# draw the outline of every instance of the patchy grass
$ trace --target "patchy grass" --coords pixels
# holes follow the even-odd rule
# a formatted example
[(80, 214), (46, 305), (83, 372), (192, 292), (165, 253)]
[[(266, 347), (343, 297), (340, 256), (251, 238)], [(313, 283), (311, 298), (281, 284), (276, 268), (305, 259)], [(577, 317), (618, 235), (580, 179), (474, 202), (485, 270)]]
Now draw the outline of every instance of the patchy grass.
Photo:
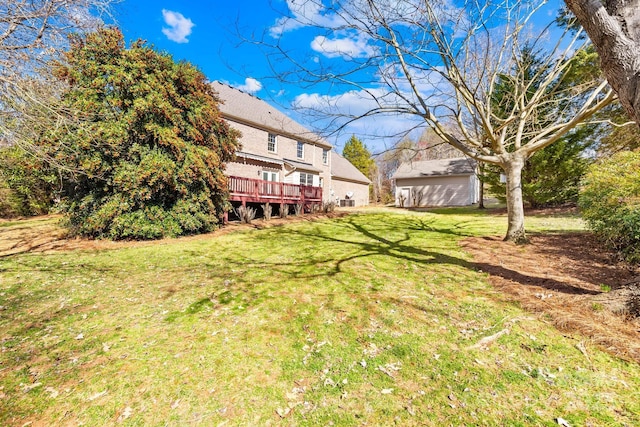
[[(640, 367), (591, 348), (585, 349), (579, 337), (565, 336), (546, 322), (504, 302), (458, 246), (460, 238), (504, 232), (505, 217), (465, 210), (414, 212), (371, 210), (367, 213), (316, 222), (299, 222), (280, 227), (103, 249), (7, 254), (0, 258), (0, 425), (102, 425), (120, 422), (135, 425), (366, 425), (554, 425), (559, 416), (573, 425), (640, 425)], [(582, 228), (581, 220), (568, 216), (528, 218), (529, 231), (557, 231)], [(20, 222), (3, 228), (35, 226)]]

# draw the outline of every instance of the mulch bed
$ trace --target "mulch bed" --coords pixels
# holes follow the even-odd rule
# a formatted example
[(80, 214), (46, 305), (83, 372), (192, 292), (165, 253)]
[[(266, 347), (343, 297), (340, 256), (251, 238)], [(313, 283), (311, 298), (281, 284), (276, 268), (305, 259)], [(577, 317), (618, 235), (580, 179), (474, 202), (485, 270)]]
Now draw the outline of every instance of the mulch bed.
[(529, 245), (517, 245), (504, 241), (499, 237), (469, 238), (463, 241), (462, 245), (465, 250), (472, 254), (476, 268), (490, 275), (490, 281), (497, 291), (500, 298), (517, 302), (527, 310), (541, 314), (543, 319), (550, 319), (559, 329), (569, 332), (577, 332), (614, 355), (640, 363), (640, 320), (633, 316), (629, 304), (629, 296), (640, 289), (640, 269), (618, 261), (613, 253), (602, 248), (590, 233), (535, 234), (529, 236), (531, 241)]

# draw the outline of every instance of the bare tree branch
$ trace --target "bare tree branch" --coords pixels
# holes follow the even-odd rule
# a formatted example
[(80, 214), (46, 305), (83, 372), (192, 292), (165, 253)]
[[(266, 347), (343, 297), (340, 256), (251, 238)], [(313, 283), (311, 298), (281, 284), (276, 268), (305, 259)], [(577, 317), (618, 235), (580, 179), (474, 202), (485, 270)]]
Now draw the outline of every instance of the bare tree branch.
[(98, 28), (102, 23), (101, 16), (110, 14), (111, 6), (119, 0), (0, 0), (0, 145), (19, 145), (35, 154), (46, 158), (46, 154), (35, 142), (44, 128), (64, 126), (70, 120), (82, 120), (82, 116), (68, 111), (61, 107), (59, 101), (60, 85), (50, 73), (50, 64), (52, 60), (57, 59), (67, 46), (67, 37), (70, 33), (92, 31)]
[[(319, 93), (297, 97), (296, 107), (322, 121), (325, 133), (336, 133), (361, 120), (373, 117), (388, 121), (395, 117), (407, 120), (407, 127), (425, 126), (432, 129), (435, 135), (473, 159), (501, 166), (506, 172), (512, 192), (509, 199), (510, 225), (507, 237), (514, 240), (525, 238), (520, 183), (521, 168), (528, 157), (557, 140), (610, 103), (615, 98), (601, 77), (568, 84), (567, 77), (573, 68), (573, 56), (589, 44), (577, 34), (548, 25), (536, 30), (532, 19), (541, 9), (543, 2), (507, 0), (454, 2), (447, 0), (334, 0), (329, 7), (321, 0), (295, 2), (294, 14), (299, 26), (314, 28), (322, 34), (323, 44), (312, 43), (318, 55), (313, 58), (286, 49), (288, 33), (296, 29), (281, 27), (282, 32), (272, 32), (256, 42), (273, 54), (269, 56), (276, 77), (284, 81), (318, 89)], [(529, 75), (523, 54), (526, 50), (539, 53), (543, 59), (534, 75)], [(497, 99), (498, 86), (509, 81), (510, 92), (503, 101)], [(456, 132), (451, 130), (451, 123), (456, 124)]]

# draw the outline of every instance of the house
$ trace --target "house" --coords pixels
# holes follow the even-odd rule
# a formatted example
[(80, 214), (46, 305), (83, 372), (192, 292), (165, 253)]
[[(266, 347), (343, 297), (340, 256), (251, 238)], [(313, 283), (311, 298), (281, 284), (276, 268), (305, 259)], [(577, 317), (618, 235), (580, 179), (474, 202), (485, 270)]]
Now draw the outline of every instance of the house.
[(241, 140), (242, 148), (236, 154), (236, 160), (227, 164), (226, 172), (229, 177), (230, 193), (230, 201), (235, 205), (248, 203), (303, 204), (308, 211), (330, 199), (330, 192), (324, 189), (331, 189), (331, 144), (293, 120), (261, 99), (222, 83), (213, 82), (212, 86), (221, 100), (220, 109), (223, 118), (227, 120), (232, 128), (239, 130), (242, 134)]
[(359, 206), (366, 206), (369, 202), (369, 187), (371, 182), (366, 176), (344, 157), (332, 150), (331, 155), (331, 173), (332, 177), (331, 190), (332, 199), (341, 207), (348, 206), (354, 207)]
[(391, 178), (395, 181), (396, 191), (396, 206), (403, 207), (434, 206), (462, 206), (477, 203), (479, 199), (479, 182), (476, 172), (476, 163), (468, 158), (455, 158), (449, 159), (418, 161), (403, 163)]

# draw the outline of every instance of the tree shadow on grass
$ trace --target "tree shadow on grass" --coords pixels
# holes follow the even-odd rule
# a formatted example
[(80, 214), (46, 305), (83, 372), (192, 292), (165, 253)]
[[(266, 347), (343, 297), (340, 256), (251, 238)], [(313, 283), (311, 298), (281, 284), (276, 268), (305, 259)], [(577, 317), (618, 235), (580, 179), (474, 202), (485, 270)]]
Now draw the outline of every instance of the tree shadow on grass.
[(493, 276), (497, 276), (510, 281), (518, 283), (522, 285), (538, 287), (556, 292), (573, 295), (593, 295), (600, 294), (600, 291), (590, 290), (563, 282), (547, 277), (541, 277), (528, 274), (524, 274), (495, 264), (477, 262), (473, 263), (474, 267), (481, 271), (489, 274)]
[[(483, 271), (524, 285), (537, 286), (559, 292), (570, 294), (591, 294), (591, 291), (549, 278), (520, 273), (499, 265), (499, 260), (494, 264), (472, 262), (460, 257), (448, 254), (437, 248), (429, 248), (411, 242), (416, 233), (433, 233), (434, 246), (437, 245), (438, 235), (448, 235), (460, 238), (470, 236), (463, 224), (456, 224), (452, 227), (441, 227), (436, 220), (432, 221), (421, 218), (394, 218), (394, 224), (376, 222), (371, 220), (373, 216), (363, 219), (357, 215), (334, 221), (326, 232), (318, 225), (311, 231), (304, 229), (284, 228), (261, 234), (256, 234), (255, 238), (265, 242), (275, 239), (283, 239), (294, 244), (320, 242), (352, 247), (351, 254), (338, 257), (314, 253), (305, 256), (302, 250), (298, 259), (292, 262), (277, 262), (253, 261), (248, 257), (241, 261), (228, 260), (228, 262), (242, 264), (245, 268), (268, 269), (296, 279), (307, 279), (337, 276), (346, 273), (345, 265), (354, 260), (380, 256), (413, 263), (423, 266), (437, 264), (458, 266), (470, 271)], [(329, 266), (316, 273), (308, 273), (313, 266)], [(335, 226), (341, 228), (341, 232), (335, 232)]]
[[(356, 278), (354, 282), (364, 299), (372, 289), (363, 279), (361, 285), (350, 263), (357, 260), (371, 260), (375, 269), (376, 257), (382, 257), (416, 265), (428, 271), (429, 266), (446, 265), (459, 267), (470, 272), (481, 270), (525, 285), (538, 286), (569, 294), (590, 293), (583, 289), (553, 280), (525, 274), (502, 267), (499, 262), (475, 263), (456, 255), (458, 240), (471, 234), (464, 224), (444, 225), (428, 218), (413, 217), (391, 218), (387, 215), (357, 215), (303, 227), (284, 227), (252, 231), (251, 241), (255, 244), (249, 251), (243, 247), (213, 252), (196, 266), (205, 273), (206, 291), (193, 298), (183, 310), (170, 312), (164, 320), (177, 321), (221, 309), (232, 309), (238, 306), (257, 306), (268, 299), (278, 298), (278, 290), (295, 282), (336, 276), (344, 283), (347, 277)], [(12, 328), (11, 335), (27, 336), (62, 317), (77, 314), (74, 308), (66, 308), (35, 317), (16, 328)], [(5, 314), (25, 319), (25, 312), (38, 300), (47, 296), (48, 289), (43, 288), (25, 293), (20, 289), (16, 289), (15, 299), (7, 304), (13, 306)], [(273, 240), (286, 241), (296, 252), (294, 257), (264, 259), (252, 255), (253, 250), (268, 251)], [(390, 303), (426, 313), (433, 312), (431, 307), (422, 305), (419, 301), (405, 300), (399, 297)], [(87, 268), (74, 262), (67, 264), (46, 263), (37, 268), (43, 271), (56, 271), (60, 269)], [(396, 262), (383, 267), (389, 269), (385, 274), (402, 276)], [(335, 253), (321, 253), (313, 247), (336, 247)], [(193, 262), (179, 267), (187, 277), (194, 266)], [(212, 249), (207, 248), (188, 254), (192, 258), (197, 258)], [(22, 363), (38, 357), (40, 350), (27, 355)], [(158, 287), (153, 298), (162, 299), (162, 288)], [(12, 268), (27, 270), (33, 265), (21, 264)], [(179, 291), (195, 285), (185, 281)], [(102, 271), (97, 274), (119, 274), (114, 271)], [(265, 279), (266, 285), (258, 283), (261, 277)], [(268, 278), (279, 274), (282, 279)], [(54, 352), (55, 346), (44, 350)], [(358, 268), (367, 268), (362, 263)]]

